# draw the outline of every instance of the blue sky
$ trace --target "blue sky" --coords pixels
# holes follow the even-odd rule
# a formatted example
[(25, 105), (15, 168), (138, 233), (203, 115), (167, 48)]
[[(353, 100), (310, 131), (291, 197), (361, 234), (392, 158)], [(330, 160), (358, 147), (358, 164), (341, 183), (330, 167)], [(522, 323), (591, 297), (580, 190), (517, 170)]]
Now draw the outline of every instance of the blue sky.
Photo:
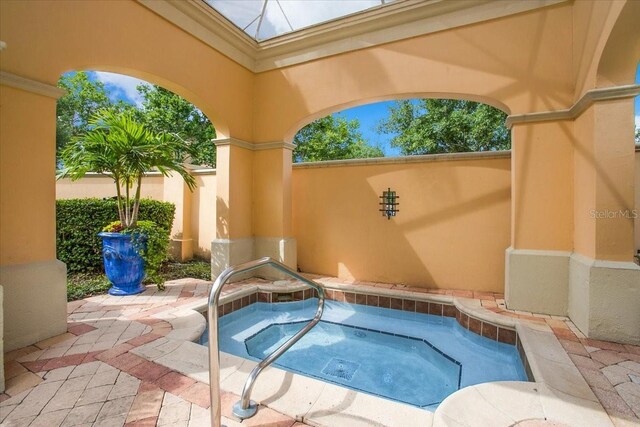
[(400, 149), (391, 146), (391, 140), (394, 135), (384, 134), (380, 134), (375, 130), (380, 121), (388, 116), (388, 112), (389, 106), (393, 104), (393, 101), (385, 101), (354, 107), (335, 114), (350, 119), (358, 119), (360, 123), (360, 131), (365, 139), (370, 145), (378, 147), (382, 149), (386, 156), (400, 156)]
[[(393, 101), (386, 101), (349, 108), (333, 115), (339, 115), (348, 119), (358, 119), (360, 123), (360, 131), (365, 139), (370, 145), (377, 146), (382, 149), (386, 156), (400, 156), (400, 150), (391, 146), (392, 135), (378, 134), (376, 128), (379, 122), (388, 115), (388, 110)], [(104, 72), (88, 72), (91, 79), (100, 81), (104, 84), (109, 96), (112, 100), (122, 100), (140, 106), (142, 99), (136, 89), (137, 85), (143, 84), (148, 85), (146, 81), (123, 75)], [(640, 128), (640, 95), (635, 100), (635, 126)], [(636, 83), (640, 83), (640, 64), (636, 73)]]
[(139, 85), (150, 85), (145, 81), (124, 75), (105, 72), (88, 71), (87, 73), (91, 80), (97, 80), (103, 83), (110, 99), (114, 101), (122, 100), (135, 105), (140, 106), (142, 102), (142, 98), (135, 88)]

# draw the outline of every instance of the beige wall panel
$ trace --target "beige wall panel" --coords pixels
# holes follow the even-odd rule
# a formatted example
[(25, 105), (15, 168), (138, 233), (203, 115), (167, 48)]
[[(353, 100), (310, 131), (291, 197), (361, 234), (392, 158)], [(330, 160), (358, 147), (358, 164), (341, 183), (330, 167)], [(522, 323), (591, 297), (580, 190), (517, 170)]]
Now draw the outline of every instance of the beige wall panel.
[[(325, 274), (347, 279), (399, 283), (424, 287), (467, 289), (502, 292), (504, 287), (504, 251), (509, 246), (510, 212), (510, 163), (508, 158), (360, 166), (293, 168), (293, 225), (298, 247), (298, 264), (302, 271)], [(398, 192), (400, 205), (398, 216), (389, 221), (378, 212), (379, 195), (389, 187)]]
[(198, 186), (194, 191), (192, 199), (192, 237), (194, 240), (194, 254), (200, 258), (209, 259), (211, 255), (211, 243), (216, 237), (216, 174), (196, 175), (196, 181)]
[[(114, 181), (109, 177), (94, 175), (87, 175), (82, 179), (74, 182), (69, 179), (61, 179), (56, 182), (56, 199), (91, 198), (102, 198), (115, 197), (116, 193)], [(142, 179), (143, 183), (141, 191), (141, 197), (156, 200), (163, 200), (163, 184), (164, 180), (162, 176), (149, 176)]]
[(573, 122), (548, 122), (516, 125), (512, 130), (512, 193), (513, 197), (512, 214), (512, 248), (517, 249), (571, 251), (573, 246), (572, 230), (573, 226)]

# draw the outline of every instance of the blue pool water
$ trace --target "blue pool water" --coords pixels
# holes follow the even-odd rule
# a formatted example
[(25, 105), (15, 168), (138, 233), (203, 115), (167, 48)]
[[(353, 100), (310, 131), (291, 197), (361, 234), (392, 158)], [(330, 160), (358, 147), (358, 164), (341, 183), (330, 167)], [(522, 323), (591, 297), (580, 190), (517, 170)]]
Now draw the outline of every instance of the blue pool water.
[[(526, 381), (526, 376), (516, 347), (484, 338), (464, 329), (452, 318), (330, 301), (326, 301), (325, 310), (321, 322), (274, 363), (281, 368), (357, 390), (431, 410), (450, 394), (463, 387), (484, 382), (514, 380)], [(256, 303), (220, 318), (220, 350), (252, 360), (261, 360), (304, 326), (315, 314), (318, 299), (274, 304)], [(206, 345), (206, 331), (203, 337)]]

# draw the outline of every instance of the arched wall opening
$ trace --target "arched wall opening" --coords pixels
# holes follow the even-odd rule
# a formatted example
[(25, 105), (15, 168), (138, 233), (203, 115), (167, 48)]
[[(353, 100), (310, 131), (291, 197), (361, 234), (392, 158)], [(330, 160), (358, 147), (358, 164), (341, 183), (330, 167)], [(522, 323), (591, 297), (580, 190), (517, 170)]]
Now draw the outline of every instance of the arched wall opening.
[[(130, 78), (131, 82), (127, 83), (123, 81), (121, 86), (124, 88), (128, 83), (128, 87), (131, 91), (133, 84), (136, 84), (135, 79), (144, 85), (155, 85), (172, 93), (187, 101), (196, 107), (212, 124), (216, 132), (216, 138), (223, 138), (228, 136), (228, 127), (224, 119), (207, 102), (203, 97), (198, 95), (191, 90), (180, 84), (161, 76), (140, 70), (114, 66), (97, 65), (78, 68), (71, 68), (61, 73), (61, 77), (67, 75), (80, 71), (103, 75), (102, 79), (95, 76), (91, 77), (97, 79), (105, 84), (110, 84), (117, 89), (119, 75), (125, 79)], [(131, 104), (135, 101), (130, 98), (129, 100), (123, 99), (126, 102)], [(142, 97), (142, 94), (137, 95)]]
[(509, 107), (500, 101), (486, 96), (463, 93), (437, 92), (426, 92), (424, 93), (407, 93), (387, 95), (373, 98), (364, 98), (334, 105), (315, 112), (298, 121), (285, 132), (284, 141), (288, 143), (292, 143), (295, 136), (299, 130), (316, 120), (326, 116), (359, 106), (369, 105), (381, 102), (401, 100), (422, 99), (450, 99), (471, 101), (489, 105), (497, 109), (502, 111), (508, 115), (510, 111)]
[(309, 122), (297, 131), (292, 141), (295, 146), (293, 153), (294, 162), (330, 161), (363, 158), (388, 157), (434, 154), (507, 150), (511, 148), (510, 130), (504, 125), (508, 114), (493, 106), (461, 97), (454, 99), (448, 98), (398, 98), (353, 106), (332, 113)]
[[(92, 115), (104, 109), (133, 114), (135, 120), (154, 132), (176, 134), (193, 148), (194, 153), (184, 158), (185, 165), (195, 179), (196, 187), (190, 192), (178, 174), (174, 172), (167, 177), (156, 171), (151, 171), (142, 179), (142, 198), (173, 203), (175, 207), (173, 226), (170, 232), (172, 260), (183, 261), (195, 257), (209, 260), (210, 254), (210, 243), (215, 237), (215, 213), (216, 181), (215, 160), (216, 148), (212, 141), (216, 136), (216, 130), (204, 112), (184, 98), (158, 84), (122, 74), (94, 70), (90, 71), (65, 73), (58, 84), (70, 92), (58, 100), (58, 129), (63, 124), (65, 129), (71, 127), (74, 134), (85, 132), (89, 127), (85, 125)], [(83, 236), (75, 235), (77, 246), (71, 253), (68, 249), (72, 243), (65, 238), (65, 231), (58, 228), (57, 258), (67, 264), (68, 274), (80, 271), (101, 271), (102, 262), (96, 254), (101, 245), (93, 232)], [(56, 181), (56, 200), (116, 197), (116, 189), (112, 176), (90, 173), (77, 181), (66, 178)], [(82, 252), (83, 248), (88, 255), (86, 261), (73, 256)], [(146, 211), (142, 208), (140, 220), (155, 220), (147, 217)], [(61, 222), (67, 226), (77, 218), (71, 217)], [(93, 95), (88, 97), (79, 95), (82, 90)], [(82, 117), (71, 111), (79, 107)], [(97, 230), (107, 225), (95, 223)], [(61, 143), (71, 143), (68, 136)], [(57, 131), (57, 139), (61, 139), (61, 131)], [(80, 224), (80, 229), (87, 229)]]

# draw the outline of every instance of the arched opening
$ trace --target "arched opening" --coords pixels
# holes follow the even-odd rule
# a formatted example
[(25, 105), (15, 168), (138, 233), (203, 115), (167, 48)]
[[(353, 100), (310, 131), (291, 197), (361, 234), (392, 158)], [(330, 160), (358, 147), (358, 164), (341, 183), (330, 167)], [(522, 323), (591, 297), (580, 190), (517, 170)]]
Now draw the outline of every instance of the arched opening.
[(291, 142), (299, 130), (316, 120), (329, 115), (352, 109), (363, 108), (377, 104), (390, 103), (404, 100), (421, 99), (443, 99), (469, 101), (484, 104), (490, 106), (507, 114), (511, 113), (510, 108), (505, 104), (499, 100), (488, 97), (465, 93), (443, 92), (417, 93), (398, 93), (390, 95), (359, 99), (344, 103), (337, 104), (332, 106), (315, 112), (299, 120), (284, 133), (284, 142)]
[(506, 113), (488, 104), (461, 99), (414, 98), (371, 103), (348, 108), (314, 120), (302, 127), (293, 137), (295, 162), (353, 159), (360, 158), (389, 157), (466, 152), (509, 150), (511, 146), (511, 135), (505, 125)]
[[(216, 136), (216, 131), (208, 117), (197, 107), (179, 95), (158, 85), (126, 75), (100, 71), (76, 71), (63, 74), (57, 85), (67, 93), (57, 100), (56, 144), (58, 169), (64, 169), (67, 151), (75, 148), (75, 140), (84, 138), (96, 125), (95, 119), (108, 110), (118, 116), (129, 115), (144, 128), (157, 135), (164, 134), (175, 135), (178, 140), (186, 142), (189, 151), (173, 153), (179, 163), (184, 164), (194, 178), (196, 186), (192, 191), (185, 187), (178, 173), (165, 176), (156, 170), (149, 170), (142, 179), (139, 217), (140, 221), (151, 221), (166, 230), (170, 239), (171, 262), (164, 262), (155, 277), (148, 276), (147, 281), (155, 283), (187, 274), (203, 279), (210, 279), (209, 260), (191, 260), (194, 252), (205, 259), (209, 241), (203, 242), (204, 250), (198, 246), (200, 225), (200, 192), (215, 191), (216, 148), (212, 141)], [(57, 234), (56, 257), (67, 265), (67, 299), (74, 300), (105, 291), (112, 285), (104, 276), (101, 252), (102, 244), (97, 235), (106, 225), (118, 219), (115, 198), (125, 194), (122, 184), (118, 192), (112, 175), (98, 173), (104, 171), (92, 171), (77, 181), (61, 179), (56, 183), (57, 214)], [(136, 184), (132, 182), (131, 191), (135, 190)], [(194, 226), (196, 237), (192, 238)], [(191, 261), (187, 266), (182, 261)]]
[(196, 165), (215, 168), (215, 147), (210, 141), (216, 137), (216, 131), (210, 120), (200, 109), (183, 97), (157, 84), (153, 84), (141, 79), (121, 74), (99, 71), (80, 71), (63, 73), (57, 85), (67, 93), (57, 101), (57, 115), (56, 146), (58, 152), (73, 138), (87, 131), (92, 117), (100, 110), (108, 109), (120, 112), (130, 111), (147, 127), (157, 132), (173, 133), (188, 141), (194, 148), (190, 162)]

